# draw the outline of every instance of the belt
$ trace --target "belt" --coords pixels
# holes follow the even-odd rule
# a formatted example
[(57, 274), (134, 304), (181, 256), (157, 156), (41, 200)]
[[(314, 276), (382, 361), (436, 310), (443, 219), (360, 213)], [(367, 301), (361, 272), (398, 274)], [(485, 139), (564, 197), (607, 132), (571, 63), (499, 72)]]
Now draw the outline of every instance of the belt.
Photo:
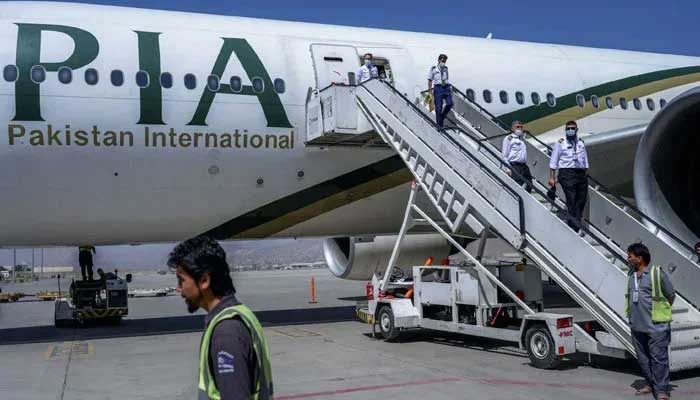
[(510, 165), (525, 166), (526, 164), (527, 163), (521, 162), (510, 162)]

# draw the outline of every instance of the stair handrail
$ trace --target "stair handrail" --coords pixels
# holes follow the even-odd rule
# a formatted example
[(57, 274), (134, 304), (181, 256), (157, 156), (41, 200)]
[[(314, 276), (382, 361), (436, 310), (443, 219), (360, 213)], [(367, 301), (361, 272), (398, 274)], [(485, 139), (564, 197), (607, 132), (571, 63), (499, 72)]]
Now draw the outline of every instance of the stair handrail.
[[(597, 190), (611, 196), (630, 210), (642, 217), (645, 223), (650, 223), (654, 228), (663, 233), (673, 240), (683, 248), (692, 254), (696, 253), (694, 247), (684, 241), (665, 227), (632, 204), (621, 196), (615, 193), (598, 180), (589, 174), (587, 174), (587, 179), (593, 182), (592, 186)], [(494, 115), (474, 100), (471, 99), (456, 87), (452, 86), (453, 91), (457, 93), (463, 98), (476, 107), (509, 134), (512, 130), (502, 120)], [(530, 137), (539, 144), (547, 149), (546, 154), (551, 155), (553, 148), (533, 134), (528, 133)], [(506, 135), (499, 135), (492, 137), (483, 139), (488, 140)]]

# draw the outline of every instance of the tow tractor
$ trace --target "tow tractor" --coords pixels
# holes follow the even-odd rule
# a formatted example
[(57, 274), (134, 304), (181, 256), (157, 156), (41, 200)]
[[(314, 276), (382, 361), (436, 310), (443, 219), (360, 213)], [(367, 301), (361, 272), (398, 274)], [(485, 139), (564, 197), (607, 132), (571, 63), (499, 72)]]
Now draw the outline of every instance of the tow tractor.
[(60, 275), (58, 279), (59, 294), (55, 301), (54, 323), (56, 327), (67, 327), (85, 323), (89, 321), (100, 321), (116, 324), (120, 323), (123, 316), (128, 315), (128, 285), (132, 280), (132, 275), (127, 273), (123, 280), (116, 272), (106, 274), (104, 279), (82, 281), (78, 280), (73, 280), (70, 287), (68, 296), (60, 296)]

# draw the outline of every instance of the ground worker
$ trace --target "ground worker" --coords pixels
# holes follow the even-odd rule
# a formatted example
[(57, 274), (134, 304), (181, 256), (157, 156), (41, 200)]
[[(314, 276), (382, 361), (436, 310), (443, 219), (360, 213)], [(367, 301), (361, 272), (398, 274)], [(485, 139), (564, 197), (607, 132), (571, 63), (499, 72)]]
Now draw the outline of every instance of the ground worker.
[(215, 240), (205, 236), (200, 236), (180, 243), (171, 252), (167, 263), (169, 268), (176, 272), (178, 283), (177, 290), (185, 300), (190, 314), (201, 308), (209, 312), (205, 318), (205, 328), (200, 347), (198, 391), (200, 399), (248, 399), (263, 400), (272, 399), (273, 395), (272, 376), (268, 349), (263, 330), (258, 320), (249, 308), (237, 301), (225, 252)]
[(451, 89), (449, 82), (449, 73), (448, 68), (446, 65), (447, 59), (447, 55), (441, 53), (438, 58), (438, 64), (431, 67), (428, 76), (428, 93), (432, 90), (435, 107), (436, 118), (436, 122), (439, 127), (443, 127), (444, 121), (453, 105)]
[(94, 246), (90, 245), (84, 245), (79, 247), (79, 263), (81, 270), (82, 280), (93, 280), (93, 254), (96, 254), (96, 250)]
[(567, 210), (567, 223), (577, 234), (580, 230), (583, 212), (586, 204), (588, 195), (587, 172), (589, 166), (587, 154), (584, 142), (577, 136), (578, 128), (575, 121), (568, 121), (565, 126), (565, 138), (561, 138), (554, 145), (550, 160), (550, 170), (549, 183), (550, 187), (556, 186), (557, 180), (555, 174), (558, 169), (558, 180), (564, 192)]
[(358, 77), (358, 84), (360, 84), (371, 79), (371, 78), (375, 78), (379, 77), (378, 69), (372, 62), (373, 56), (371, 53), (367, 53), (363, 56), (364, 64), (360, 68), (357, 75)]
[(532, 189), (532, 178), (530, 170), (527, 164), (527, 150), (525, 140), (525, 133), (522, 122), (516, 120), (512, 124), (512, 132), (504, 138), (502, 144), (502, 155), (503, 161), (506, 167), (506, 172), (520, 185), (525, 185), (525, 189), (529, 194)]
[(675, 297), (674, 288), (667, 274), (658, 266), (649, 266), (651, 258), (648, 248), (640, 243), (634, 243), (628, 247), (628, 262), (632, 268), (628, 280), (628, 288), (626, 296), (626, 313), (631, 327), (633, 342), (639, 365), (646, 382), (645, 386), (637, 390), (637, 394), (644, 394), (653, 393), (656, 399), (668, 400), (671, 388), (668, 349), (671, 337), (670, 324), (672, 320), (672, 307)]

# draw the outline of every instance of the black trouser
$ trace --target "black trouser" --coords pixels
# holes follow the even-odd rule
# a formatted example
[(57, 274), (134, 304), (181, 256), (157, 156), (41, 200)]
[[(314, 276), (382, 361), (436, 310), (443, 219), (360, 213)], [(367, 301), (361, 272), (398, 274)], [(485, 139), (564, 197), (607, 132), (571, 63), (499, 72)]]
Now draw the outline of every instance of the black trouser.
[[(89, 280), (93, 280), (93, 262), (91, 254), (79, 254), (79, 262), (81, 270), (82, 279), (86, 281), (89, 277)], [(85, 274), (87, 269), (87, 275)]]
[(521, 187), (525, 183), (525, 189), (529, 194), (532, 189), (532, 178), (530, 170), (526, 163), (510, 162), (511, 175), (512, 179), (518, 183)]
[(662, 332), (647, 333), (632, 331), (632, 337), (638, 361), (643, 375), (647, 384), (652, 387), (655, 397), (660, 393), (670, 394), (671, 387), (670, 382), (670, 373), (668, 352), (668, 348), (671, 337), (670, 329)]
[(567, 168), (565, 169), (559, 169), (558, 180), (565, 195), (568, 218), (567, 223), (574, 231), (578, 232), (581, 226), (582, 216), (587, 200), (588, 193), (587, 174), (586, 169), (578, 168)]
[[(433, 89), (434, 102), (435, 106), (436, 118), (436, 122), (439, 127), (443, 127), (444, 120), (447, 116), (453, 105), (453, 101), (451, 92), (451, 88), (449, 84), (443, 85), (435, 85)], [(443, 101), (444, 103), (444, 109), (443, 106)]]

